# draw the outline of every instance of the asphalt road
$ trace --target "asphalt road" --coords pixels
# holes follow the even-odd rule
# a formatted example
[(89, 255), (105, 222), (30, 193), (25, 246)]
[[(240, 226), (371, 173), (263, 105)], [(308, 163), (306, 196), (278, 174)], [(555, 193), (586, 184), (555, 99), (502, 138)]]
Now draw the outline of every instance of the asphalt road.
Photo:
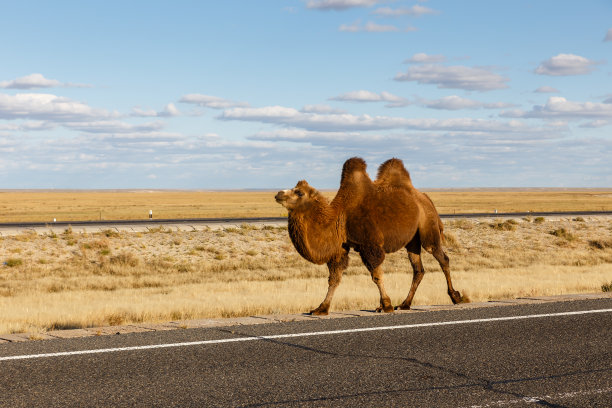
[(75, 339), (5, 344), (0, 345), (0, 406), (49, 407), (82, 406), (199, 406), (265, 407), (288, 406), (321, 407), (327, 406), (418, 407), (509, 407), (529, 405), (555, 407), (612, 407), (612, 298), (604, 299), (363, 317), (203, 329), (194, 329)]

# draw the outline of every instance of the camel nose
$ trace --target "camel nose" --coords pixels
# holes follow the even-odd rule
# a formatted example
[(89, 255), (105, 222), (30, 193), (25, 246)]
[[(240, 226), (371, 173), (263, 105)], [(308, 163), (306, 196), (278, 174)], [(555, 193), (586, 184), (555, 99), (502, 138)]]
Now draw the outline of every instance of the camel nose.
[(280, 203), (281, 202), (284, 200), (284, 191), (280, 191), (276, 194), (275, 199), (276, 201)]

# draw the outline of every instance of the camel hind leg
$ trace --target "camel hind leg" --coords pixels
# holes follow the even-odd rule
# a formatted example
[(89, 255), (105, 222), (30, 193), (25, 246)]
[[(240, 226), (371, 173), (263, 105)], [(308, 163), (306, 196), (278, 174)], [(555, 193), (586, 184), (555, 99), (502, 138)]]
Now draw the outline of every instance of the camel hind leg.
[(461, 303), (462, 299), (461, 295), (458, 291), (454, 290), (450, 274), (449, 259), (442, 247), (442, 241), (443, 237), (442, 232), (442, 226), (439, 217), (437, 217), (424, 224), (424, 228), (419, 228), (419, 234), (422, 247), (428, 252), (431, 253), (438, 262), (445, 276), (447, 284), (448, 294), (454, 304)]
[(422, 263), (420, 254), (421, 252), (421, 244), (419, 235), (417, 233), (410, 243), (406, 247), (411, 265), (413, 269), (413, 278), (411, 287), (407, 297), (402, 304), (397, 307), (397, 309), (406, 310), (410, 309), (415, 293), (424, 275), (424, 268)]
[(422, 246), (427, 252), (431, 253), (438, 262), (445, 276), (448, 290), (448, 294), (454, 304), (461, 303), (463, 299), (459, 291), (454, 290), (450, 274), (449, 259), (443, 250), (441, 243), (441, 237), (437, 229), (432, 229), (432, 234), (428, 237), (425, 233), (422, 237), (419, 231), (410, 243), (406, 247), (413, 270), (413, 276), (412, 285), (408, 295), (404, 302), (397, 308), (402, 310), (410, 309), (411, 304), (416, 291), (424, 275), (424, 270), (420, 255)]
[(334, 259), (328, 262), (327, 265), (329, 270), (328, 287), (327, 293), (322, 303), (317, 308), (310, 311), (310, 314), (315, 315), (328, 315), (332, 299), (335, 292), (341, 281), (343, 272), (348, 266), (348, 251), (345, 251), (338, 259)]
[(447, 283), (448, 293), (453, 303), (454, 304), (461, 303), (463, 299), (459, 291), (454, 290), (452, 283), (450, 274), (449, 259), (445, 253), (440, 245), (437, 245), (431, 252), (436, 259), (439, 263), (445, 276)]

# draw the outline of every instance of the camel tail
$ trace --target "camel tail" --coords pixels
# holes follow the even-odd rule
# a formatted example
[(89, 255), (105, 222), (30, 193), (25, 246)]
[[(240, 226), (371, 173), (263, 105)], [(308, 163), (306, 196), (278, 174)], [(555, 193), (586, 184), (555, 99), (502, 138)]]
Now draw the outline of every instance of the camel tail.
[(440, 232), (441, 242), (442, 244), (446, 244), (446, 239), (444, 233), (444, 229), (443, 224), (440, 217), (438, 215), (438, 224)]

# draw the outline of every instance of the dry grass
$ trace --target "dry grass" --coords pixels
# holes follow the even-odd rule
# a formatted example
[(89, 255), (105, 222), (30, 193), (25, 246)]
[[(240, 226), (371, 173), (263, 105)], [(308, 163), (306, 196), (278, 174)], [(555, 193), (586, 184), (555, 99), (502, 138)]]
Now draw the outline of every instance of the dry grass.
[(516, 212), (573, 211), (612, 211), (612, 190), (607, 189), (597, 190), (586, 189), (582, 190), (542, 190), (512, 190), (508, 191), (500, 190), (495, 190), (438, 191), (432, 191), (428, 192), (440, 213), (461, 213), (492, 212), (496, 209), (500, 212)]
[[(47, 330), (145, 322), (158, 322), (195, 318), (241, 316), (258, 314), (303, 312), (317, 306), (324, 296), (327, 285), (327, 267), (312, 265), (299, 257), (288, 238), (286, 228), (244, 226), (222, 230), (179, 232), (161, 227), (147, 233), (107, 231), (94, 234), (77, 233), (69, 229), (62, 233), (28, 234), (0, 238), (0, 332), (43, 332)], [(612, 280), (612, 218), (593, 217), (582, 221), (501, 221), (509, 227), (496, 227), (500, 221), (464, 219), (446, 222), (447, 245), (455, 286), (473, 301), (527, 296), (602, 291)], [(375, 308), (379, 293), (357, 256), (352, 253), (350, 265), (332, 305), (333, 310)], [(385, 265), (386, 286), (394, 304), (399, 304), (407, 294), (411, 278), (411, 269), (404, 251), (388, 255)], [(449, 304), (444, 278), (432, 256), (425, 254), (424, 261), (427, 273), (415, 297), (415, 304)]]
[[(146, 219), (152, 209), (154, 218), (184, 218), (286, 216), (286, 211), (273, 200), (274, 191), (253, 192), (151, 191), (0, 191), (0, 222), (36, 221), (41, 222), (52, 222), (54, 218), (58, 221), (93, 220)], [(492, 212), (496, 209), (500, 212), (535, 211), (598, 210), (612, 210), (612, 190), (538, 191), (473, 191), (432, 191), (428, 193), (436, 204), (440, 213), (481, 212)], [(327, 197), (333, 197), (335, 192), (323, 192)]]
[(96, 220), (147, 219), (151, 209), (155, 219), (183, 218), (286, 216), (286, 212), (273, 199), (275, 192), (209, 192), (187, 191), (73, 191), (67, 192), (45, 191), (0, 191), (0, 222), (17, 222), (21, 221), (52, 222), (54, 218), (58, 221)]

